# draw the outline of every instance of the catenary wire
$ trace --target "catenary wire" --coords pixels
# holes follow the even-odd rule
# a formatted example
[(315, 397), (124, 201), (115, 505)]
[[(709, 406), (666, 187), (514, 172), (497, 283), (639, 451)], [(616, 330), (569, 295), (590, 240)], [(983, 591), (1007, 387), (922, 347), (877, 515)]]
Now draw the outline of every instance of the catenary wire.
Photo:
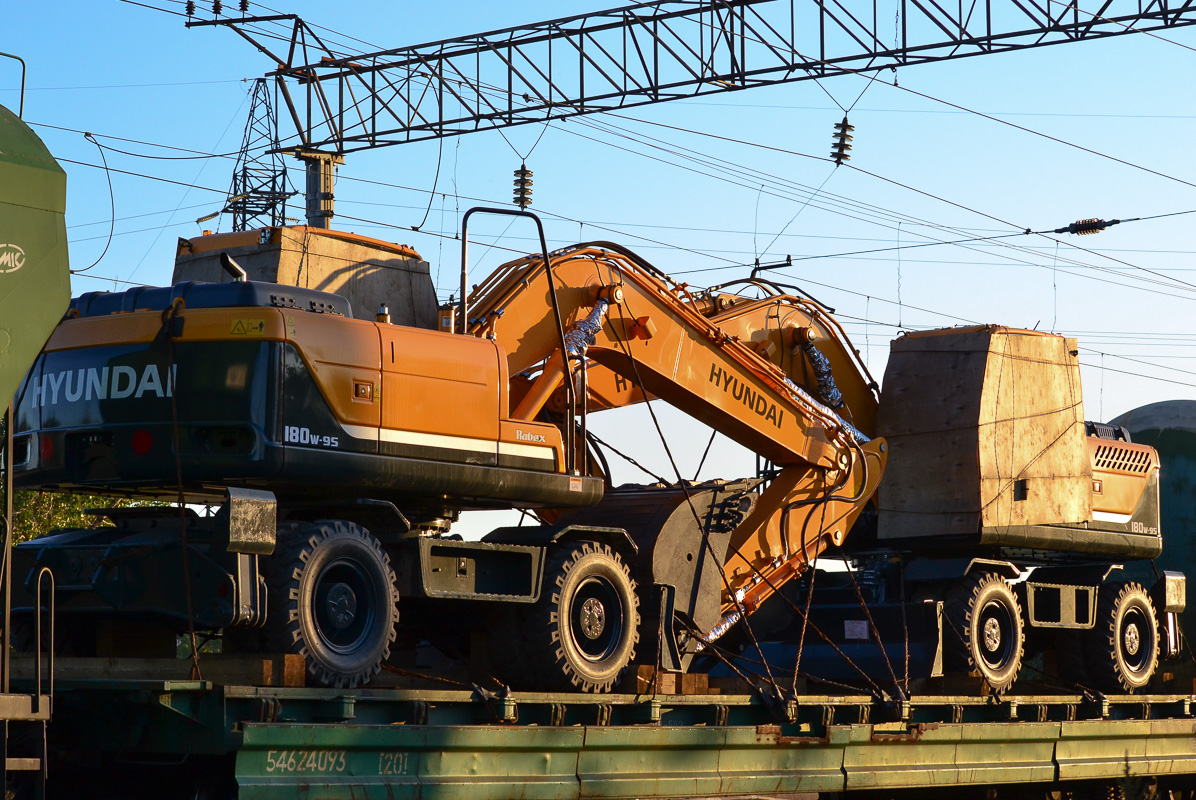
[[(712, 175), (703, 171), (643, 153), (592, 137), (576, 131), (569, 131), (573, 135), (631, 153), (655, 160), (710, 177), (714, 177), (732, 184), (755, 190), (756, 187), (737, 181)], [(1064, 270), (1070, 274), (1087, 279), (1164, 295), (1165, 296), (1180, 297), (1180, 296), (1131, 284), (1127, 284), (1091, 275), (1085, 275)], [(1173, 286), (1176, 282), (1190, 286), (1196, 291), (1196, 286), (1165, 275), (1159, 275), (1160, 280), (1137, 278), (1141, 281), (1176, 288), (1185, 288), (1182, 286)], [(1116, 274), (1122, 274), (1118, 271), (1085, 262), (1078, 262), (1073, 259), (1066, 259), (1065, 262), (1081, 268), (1094, 270), (1100, 272), (1110, 272)], [(835, 213), (864, 222), (895, 230), (895, 227), (873, 220), (867, 219), (840, 211)], [(713, 267), (699, 270), (690, 270), (676, 274), (688, 274), (716, 270), (721, 267)], [(1048, 265), (1027, 261), (1020, 261), (1026, 265), (1049, 269)], [(918, 234), (924, 238), (932, 238), (932, 243), (943, 244), (951, 244), (952, 242), (934, 239), (926, 234)], [(1145, 272), (1150, 271), (1127, 262), (1120, 262)], [(966, 249), (975, 250), (977, 249), (958, 243), (954, 243)], [(785, 196), (769, 192), (775, 196), (785, 199), (792, 199)], [(1025, 231), (1015, 234), (1009, 234), (1009, 236), (1017, 236), (1026, 235)], [(731, 266), (745, 266), (740, 264), (735, 264)], [(998, 237), (983, 237), (993, 239)], [(1041, 254), (1031, 253), (1036, 256)]]
[[(825, 159), (794, 151), (690, 129), (613, 114), (608, 114), (628, 120), (708, 137), (787, 154), (821, 160)], [(848, 164), (848, 166), (870, 176), (931, 198), (1011, 226), (1012, 224), (978, 210), (932, 194), (908, 185)], [(94, 136), (195, 154), (194, 158), (234, 158), (236, 153), (218, 154), (203, 153), (195, 150), (105, 134), (93, 134)], [(606, 224), (662, 229), (685, 230), (699, 230), (724, 233), (747, 233), (742, 231), (715, 230), (711, 229), (680, 226), (658, 226), (639, 223), (625, 223), (613, 222)], [(819, 238), (849, 240), (863, 240), (884, 241), (863, 237), (844, 237), (816, 236), (805, 234), (786, 234), (782, 231), (778, 236), (805, 238)], [(106, 146), (110, 150), (135, 157), (153, 159), (174, 160), (170, 157), (163, 157), (136, 153)], [(1135, 220), (1147, 220), (1196, 213), (1191, 210), (1144, 216)], [(29, 124), (63, 131), (87, 133), (76, 129), (34, 122)], [(1195, 251), (1161, 251), (1137, 249), (1128, 249), (1129, 252), (1151, 252), (1186, 253)], [(390, 184), (386, 184), (407, 190), (429, 192), (416, 187), (407, 187)], [(1101, 249), (1087, 249), (1088, 252), (1103, 253)], [(343, 179), (354, 180), (346, 175)], [(1126, 250), (1112, 250), (1112, 252), (1121, 252)], [(380, 203), (376, 205), (389, 205)]]
[(72, 274), (86, 273), (100, 263), (108, 251), (113, 238), (116, 218), (115, 207), (115, 200), (110, 171), (107, 164), (104, 148), (91, 133), (85, 133), (85, 138), (93, 143), (98, 149), (102, 159), (109, 192), (110, 206), (110, 225), (106, 243), (98, 258), (90, 266), (77, 270), (71, 270)]
[[(1156, 219), (1158, 217), (1171, 216), (1191, 212), (1174, 212), (1171, 214), (1155, 215)], [(155, 176), (142, 176), (152, 178)], [(205, 187), (196, 187), (199, 188), (207, 188)], [(96, 166), (94, 165), (86, 165), (89, 166)], [(139, 154), (132, 154), (135, 155), (141, 155)], [(208, 191), (214, 191), (213, 189)], [(670, 246), (665, 244), (664, 246)]]
[[(863, 169), (856, 167), (857, 170), (870, 176), (949, 204), (1021, 230), (1025, 233), (1032, 233), (1045, 236), (1049, 241), (1119, 263), (1125, 266), (1164, 278), (1168, 277), (1154, 271), (1108, 255), (1097, 250), (1092, 250), (1066, 241), (1054, 239), (1047, 235), (1053, 231), (1032, 231), (1028, 227), (1020, 226), (978, 210), (922, 191)], [(828, 160), (793, 151), (764, 145), (740, 139), (718, 136), (695, 130), (673, 126), (663, 126), (676, 130), (702, 136), (707, 136), (748, 146), (761, 148), (819, 160)], [(1194, 213), (1190, 211), (1186, 211), (1137, 218), (1122, 221), (1139, 221), (1183, 214)], [(1196, 285), (1170, 277), (1171, 281), (1196, 289)], [(634, 118), (615, 114), (624, 119), (639, 121)], [(946, 228), (950, 230), (958, 230), (953, 228)]]
[[(646, 121), (640, 120), (635, 120), (635, 118), (627, 117), (620, 115), (611, 115), (614, 116), (618, 116), (625, 119), (642, 122), (646, 124), (653, 124), (677, 130), (681, 130), (699, 135), (714, 136), (714, 135), (698, 131), (694, 131), (691, 129), (677, 128), (674, 126), (670, 126), (664, 125), (660, 123), (651, 123)], [(795, 154), (813, 158), (812, 156), (806, 156), (806, 154), (795, 153), (792, 151), (786, 151), (781, 148), (773, 148), (758, 144), (741, 140), (737, 140), (729, 139), (729, 137), (719, 137), (715, 136), (715, 138), (727, 139), (751, 146), (763, 147), (767, 149), (778, 150)], [(980, 212), (974, 209), (971, 209), (965, 206), (938, 198), (932, 195), (927, 195), (933, 197), (934, 197), (945, 202), (951, 203), (960, 207), (979, 214), (983, 214), (983, 212)], [(884, 178), (873, 173), (866, 173), (882, 180), (889, 180)], [(905, 188), (909, 189), (913, 191), (921, 191), (914, 189), (904, 184), (899, 184)], [(1098, 251), (1088, 251), (1094, 254), (1103, 256), (1103, 254)], [(1137, 268), (1136, 265), (1132, 265), (1127, 262), (1122, 262), (1127, 264), (1127, 266)], [(151, 143), (144, 143), (153, 146), (158, 146)], [(1081, 261), (1077, 266), (1083, 266)], [(1163, 216), (1169, 216), (1167, 215), (1155, 215), (1160, 217)], [(992, 217), (994, 220), (1001, 221), (994, 217)], [(1005, 224), (1013, 224), (1002, 221)], [(1188, 213), (1186, 212), (1176, 212), (1179, 213)], [(58, 127), (56, 126), (47, 126), (50, 127)], [(139, 154), (130, 154), (133, 155), (141, 155)], [(128, 152), (126, 151), (119, 151), (122, 152)], [(990, 214), (985, 216), (991, 216)], [(1069, 246), (1072, 246), (1069, 242)], [(191, 151), (194, 152), (199, 152), (197, 151)], [(153, 157), (151, 156), (145, 156), (148, 157)]]

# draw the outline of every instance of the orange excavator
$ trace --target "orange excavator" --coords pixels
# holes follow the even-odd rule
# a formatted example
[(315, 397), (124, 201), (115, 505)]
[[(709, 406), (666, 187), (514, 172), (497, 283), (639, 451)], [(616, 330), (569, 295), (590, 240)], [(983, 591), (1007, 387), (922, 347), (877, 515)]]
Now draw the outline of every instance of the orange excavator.
[[(956, 627), (962, 650), (940, 627), (936, 647), (1005, 689), (1020, 665), (1024, 616), (1013, 586), (1018, 564), (996, 558), (1007, 547), (1140, 557), (1157, 549), (1157, 480), (1151, 466), (1111, 475), (1107, 484), (1133, 484), (1121, 494), (1114, 521), (1095, 519), (1076, 368), (1065, 339), (1022, 331), (975, 330), (959, 350), (956, 390), (970, 392), (961, 367), (980, 363), (976, 393), (984, 407), (993, 371), (983, 366), (1006, 342), (1025, 339), (1041, 349), (1017, 364), (1038, 364), (1054, 379), (1076, 372), (1075, 403), (1060, 405), (1054, 395), (1001, 419), (1034, 420), (1048, 448), (1064, 447), (1064, 457), (1023, 459), (1013, 479), (975, 485), (945, 535), (928, 548), (907, 527), (878, 526), (874, 496), (887, 470), (878, 389), (829, 309), (763, 279), (694, 292), (624, 248), (601, 242), (542, 252), (503, 265), (468, 294), (464, 249), (460, 303), (395, 325), (386, 306), (360, 319), (347, 298), (311, 287), (245, 280), (255, 253), (303, 238), (304, 274), (310, 277), (319, 247), (376, 246), (410, 272), (412, 253), (366, 239), (315, 229), (269, 229), (180, 241), (180, 263), (188, 257), (220, 264), (223, 281), (83, 295), (74, 302), (18, 392), (13, 469), (23, 487), (178, 501), (96, 512), (111, 524), (57, 532), (17, 548), (17, 570), (52, 569), (60, 588), (57, 613), (78, 651), (109, 649), (103, 637), (134, 637), (170, 649), (182, 629), (221, 632), (225, 649), (301, 653), (311, 681), (333, 687), (366, 684), (391, 657), (395, 640), (429, 639), (449, 655), (483, 640), (498, 679), (519, 689), (609, 692), (633, 662), (683, 670), (767, 605), (787, 602), (810, 588), (792, 580), (852, 532), (876, 551), (898, 553), (931, 549), (985, 556), (921, 573), (928, 614)], [(587, 414), (659, 397), (757, 454), (767, 465), (760, 475), (729, 481), (614, 488), (587, 425)], [(1029, 585), (1042, 610), (1051, 591), (1071, 618), (1030, 615), (1026, 624), (1089, 631), (1101, 621), (1075, 610), (1090, 586), (1060, 578)], [(456, 514), (467, 509), (524, 508), (542, 524), (501, 528), (473, 543), (451, 533)], [(922, 458), (916, 424), (890, 412), (910, 464)], [(1074, 502), (1043, 508), (1009, 498), (1038, 497), (1040, 482)], [(995, 391), (1039, 379), (1015, 365)], [(1135, 606), (1139, 638), (1155, 617), (1149, 602)], [(893, 515), (925, 513), (905, 494), (896, 496)], [(203, 518), (182, 504), (206, 503), (219, 510)], [(980, 601), (958, 598), (983, 577)], [(1135, 446), (1115, 441), (1101, 443), (1121, 454)]]
[[(858, 430), (874, 427), (876, 402), (841, 331), (815, 302), (783, 295), (752, 304), (726, 294), (698, 300), (627, 250), (608, 244), (580, 246), (507, 264), (478, 287), (460, 315), (469, 321), (460, 334), (354, 318), (345, 300), (310, 290), (239, 281), (85, 295), (75, 301), (22, 388), (17, 427), (17, 475), (24, 486), (135, 496), (223, 503), (213, 522), (188, 516), (186, 545), (194, 573), (191, 621), (185, 620), (178, 576), (179, 523), (162, 509), (106, 512), (117, 527), (65, 532), (38, 540), (26, 555), (61, 572), (60, 586), (87, 585), (58, 602), (64, 617), (110, 612), (226, 630), (227, 641), (302, 651), (318, 682), (353, 685), (370, 679), (388, 653), (400, 605), (406, 618), (435, 617), (443, 600), (467, 608), (453, 618), (487, 619), (502, 679), (541, 688), (609, 690), (633, 658), (642, 601), (680, 620), (670, 643), (674, 663), (721, 635), (828, 546), (840, 544), (881, 479), (885, 445)], [(587, 376), (628, 388), (594, 401), (596, 409), (652, 395), (670, 402), (776, 464), (780, 472), (769, 483), (698, 487), (665, 490), (672, 513), (654, 526), (598, 524), (596, 510), (629, 506), (602, 502), (605, 476), (585, 447)], [(534, 508), (546, 524), (498, 531), (476, 544), (442, 534), (461, 508)], [(118, 557), (148, 539), (163, 545), (149, 560)], [(134, 565), (152, 579), (134, 597), (124, 573)], [(838, 369), (856, 406), (841, 401), (831, 375)]]

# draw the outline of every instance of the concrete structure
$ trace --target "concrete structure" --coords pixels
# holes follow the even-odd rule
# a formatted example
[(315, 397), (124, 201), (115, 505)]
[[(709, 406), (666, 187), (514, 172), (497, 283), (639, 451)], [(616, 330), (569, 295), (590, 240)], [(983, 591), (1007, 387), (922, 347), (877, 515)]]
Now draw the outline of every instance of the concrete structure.
[(209, 234), (179, 241), (172, 283), (187, 281), (226, 282), (234, 278), (220, 266), (220, 253), (226, 253), (247, 272), (249, 280), (264, 281), (334, 293), (349, 299), (355, 318), (373, 320), (381, 304), (388, 305), (393, 323), (429, 329), (437, 328), (437, 303), (428, 265), (413, 248), (344, 232), (295, 225), (224, 234)]

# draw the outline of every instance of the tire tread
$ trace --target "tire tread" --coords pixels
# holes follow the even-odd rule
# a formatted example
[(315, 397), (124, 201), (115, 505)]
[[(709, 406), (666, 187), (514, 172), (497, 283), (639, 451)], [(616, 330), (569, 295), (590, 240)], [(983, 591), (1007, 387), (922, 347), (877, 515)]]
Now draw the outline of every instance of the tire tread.
[[(1089, 673), (1097, 689), (1107, 692), (1132, 693), (1149, 683), (1150, 678), (1157, 669), (1158, 661), (1159, 637), (1157, 627), (1157, 614), (1144, 588), (1138, 582), (1128, 581), (1101, 585), (1097, 606), (1096, 625), (1086, 638), (1085, 654)], [(1149, 609), (1153, 625), (1152, 638), (1155, 653), (1146, 681), (1139, 685), (1120, 668), (1121, 660), (1118, 651), (1119, 622), (1117, 612), (1118, 607), (1134, 599), (1143, 600)]]
[[(984, 591), (994, 583), (1006, 584), (1004, 579), (996, 573), (989, 572), (969, 575), (951, 587), (946, 595), (943, 612), (944, 622), (944, 666), (948, 671), (983, 672), (973, 656), (974, 645), (971, 634), (973, 609)], [(1009, 592), (1018, 621), (1018, 639), (1014, 666), (1007, 680), (995, 685), (985, 676), (985, 681), (994, 692), (1003, 692), (1014, 683), (1021, 668), (1024, 653), (1025, 635), (1021, 606), (1015, 593)]]
[[(266, 571), (268, 599), (268, 617), (262, 640), (268, 651), (294, 653), (304, 655), (308, 676), (321, 685), (338, 688), (354, 688), (366, 684), (380, 672), (382, 663), (389, 657), (391, 646), (395, 639), (398, 620), (397, 593), (394, 589), (396, 577), (389, 558), (376, 538), (356, 524), (339, 520), (320, 520), (312, 523), (285, 523), (279, 527), (276, 549)], [(341, 673), (331, 669), (312, 656), (302, 631), (299, 603), (299, 585), (314, 553), (323, 542), (339, 538), (354, 538), (369, 549), (384, 568), (392, 593), (386, 643), (379, 658), (373, 663), (350, 673)]]
[[(587, 541), (560, 548), (550, 555), (544, 571), (544, 583), (539, 601), (530, 607), (509, 607), (495, 615), (490, 637), (490, 652), (501, 679), (517, 688), (545, 691), (555, 690), (592, 693), (609, 692), (625, 669), (633, 661), (639, 638), (639, 601), (629, 567), (608, 544)], [(568, 575), (584, 559), (589, 559), (594, 553), (605, 557), (621, 572), (627, 582), (632, 600), (631, 645), (624, 667), (609, 680), (599, 682), (588, 680), (574, 669), (566, 656), (562, 643), (557, 609), (561, 601), (560, 593)]]

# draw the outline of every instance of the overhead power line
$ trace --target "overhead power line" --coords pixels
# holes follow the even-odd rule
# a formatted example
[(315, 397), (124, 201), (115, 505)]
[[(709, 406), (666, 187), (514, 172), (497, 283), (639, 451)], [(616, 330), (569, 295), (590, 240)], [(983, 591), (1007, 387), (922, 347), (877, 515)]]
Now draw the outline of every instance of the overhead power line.
[[(414, 46), (363, 53), (353, 46), (340, 51), (320, 30), (293, 14), (229, 17), (193, 18), (195, 3), (187, 4), (187, 27), (228, 26), (272, 61), (269, 76), (286, 96), (292, 124), (301, 137), (294, 153), (309, 169), (309, 223), (324, 228), (332, 215), (334, 167), (349, 152), (528, 124), (546, 125), (553, 120), (746, 88), (812, 80), (838, 75), (866, 74), (872, 83), (876, 71), (975, 55), (1118, 35), (1133, 31), (1196, 24), (1196, 9), (1140, 6), (1131, 14), (1080, 19), (1077, 3), (1036, 14), (992, 14), (997, 0), (981, 0), (984, 11), (945, 8), (938, 3), (904, 6), (900, 38), (890, 46), (878, 14), (854, 14), (838, 2), (756, 2), (752, 0), (648, 0), (632, 6), (592, 12)], [(846, 161), (848, 123), (845, 118), (834, 151), (837, 164)], [(552, 70), (552, 63), (572, 63), (571, 70)], [(804, 38), (808, 31), (819, 31), (817, 42)]]
[(136, 0), (119, 0), (121, 2), (159, 12), (186, 18), (186, 15), (182, 13), (140, 2), (136, 2)]
[[(1021, 229), (1023, 233), (1033, 233), (1042, 234), (1063, 232), (1067, 229), (1047, 231), (1035, 231), (969, 207), (922, 191), (872, 173), (866, 170), (858, 170), (865, 174), (903, 187), (938, 200), (1004, 224), (1016, 229)], [(1171, 278), (1163, 274), (1108, 255), (1097, 251), (1082, 247), (1070, 242), (1059, 242), (1060, 244), (1110, 260), (1133, 269), (1139, 270), (1175, 284), (1196, 289), (1196, 285), (1175, 278)], [(787, 153), (806, 158), (815, 158), (819, 160), (826, 160), (815, 156), (765, 145), (761, 145), (741, 139), (734, 139), (676, 126), (663, 126), (676, 130), (723, 140), (774, 151)], [(1145, 217), (1137, 218), (1133, 221), (1161, 217), (1170, 215), (1156, 215), (1156, 217)], [(1175, 212), (1171, 215), (1185, 214), (1190, 212)], [(1094, 265), (1086, 265), (1091, 268), (1101, 270)], [(584, 120), (583, 123), (592, 123), (592, 120)], [(622, 117), (627, 120), (635, 118)], [(1052, 243), (1058, 241), (1051, 238)]]
[[(577, 131), (568, 131), (574, 135), (612, 147), (685, 169), (755, 191), (758, 187), (745, 179), (737, 180), (726, 176), (716, 175), (709, 172), (647, 154), (583, 134)], [(1138, 277), (1137, 281), (1185, 290), (1185, 286), (1196, 290), (1196, 285), (1152, 271), (1126, 261), (1079, 247), (1070, 243), (1066, 243), (1070, 247), (1094, 254), (1121, 264), (1132, 269), (1156, 276), (1154, 278)], [(973, 251), (977, 248), (968, 245), (964, 241), (977, 240), (997, 241), (1001, 239), (1025, 235), (1034, 231), (1005, 223), (1020, 230), (1018, 233), (1012, 233), (1005, 236), (970, 237), (966, 240), (943, 240), (924, 234), (918, 234), (931, 242), (908, 245), (905, 247), (919, 247), (940, 244), (956, 245)], [(891, 229), (896, 231), (896, 226), (890, 223), (864, 217), (854, 213), (849, 213), (840, 209), (831, 209), (819, 204), (814, 205), (820, 209)], [(1077, 267), (1116, 275), (1120, 274), (1118, 270), (1072, 259), (1065, 259), (1064, 263)], [(816, 258), (833, 257), (839, 257), (855, 254), (850, 252), (829, 254), (821, 256), (805, 256), (800, 260), (811, 260)], [(1117, 281), (1112, 281), (1094, 276), (1085, 275), (1081, 277), (1124, 286), (1133, 286)], [(605, 124), (591, 120), (580, 120), (580, 124), (590, 127), (600, 127)], [(720, 268), (715, 267), (687, 271), (677, 274), (692, 274), (698, 272), (707, 272)], [(1050, 268), (1045, 265), (1022, 259), (1014, 259), (1026, 264), (1046, 268)], [(1039, 254), (1022, 247), (1014, 245), (1014, 250), (1021, 250), (1036, 257)], [(939, 226), (931, 225), (946, 231), (959, 230), (950, 226)], [(1148, 291), (1152, 291), (1141, 287), (1133, 287)], [(775, 195), (791, 199), (782, 194)], [(803, 199), (797, 202), (808, 202)], [(997, 219), (989, 215), (985, 214), (990, 218)], [(751, 266), (749, 265), (734, 265), (738, 266)]]
[(236, 83), (243, 83), (247, 79), (225, 79), (219, 80), (173, 82), (122, 84), (96, 85), (62, 86), (28, 87), (26, 92), (53, 91), (82, 91), (142, 88), (170, 88), (174, 87)]
[[(1196, 375), (1196, 371), (1191, 371), (1154, 363), (1146, 360), (1106, 352), (1086, 346), (1080, 346), (1081, 351), (1128, 361), (1172, 373)], [(1120, 374), (1178, 385), (1196, 387), (1196, 383), (1187, 382), (1175, 379), (1107, 367), (1102, 364), (1080, 362), (1082, 366)], [(803, 278), (799, 280), (804, 284), (809, 284), (887, 304), (898, 305), (897, 301), (872, 294), (867, 294)], [(973, 325), (984, 324), (979, 321), (948, 313), (901, 303), (904, 308), (934, 315), (959, 323)], [(867, 324), (909, 330), (916, 330), (922, 327), (881, 321), (854, 316), (840, 312), (835, 315), (840, 319), (853, 319)], [(1071, 332), (1078, 336), (1081, 332)]]
[(1095, 156), (1107, 160), (1196, 189), (1196, 183), (1112, 155), (999, 118), (910, 88), (906, 86), (890, 86), (897, 89), (998, 123)]
[[(201, 186), (196, 184), (179, 181), (141, 173), (113, 168), (108, 168), (108, 171), (140, 178), (211, 192), (223, 195), (224, 190)], [(105, 169), (104, 165), (100, 165), (64, 158), (57, 158), (59, 162), (68, 163), (98, 169)]]

